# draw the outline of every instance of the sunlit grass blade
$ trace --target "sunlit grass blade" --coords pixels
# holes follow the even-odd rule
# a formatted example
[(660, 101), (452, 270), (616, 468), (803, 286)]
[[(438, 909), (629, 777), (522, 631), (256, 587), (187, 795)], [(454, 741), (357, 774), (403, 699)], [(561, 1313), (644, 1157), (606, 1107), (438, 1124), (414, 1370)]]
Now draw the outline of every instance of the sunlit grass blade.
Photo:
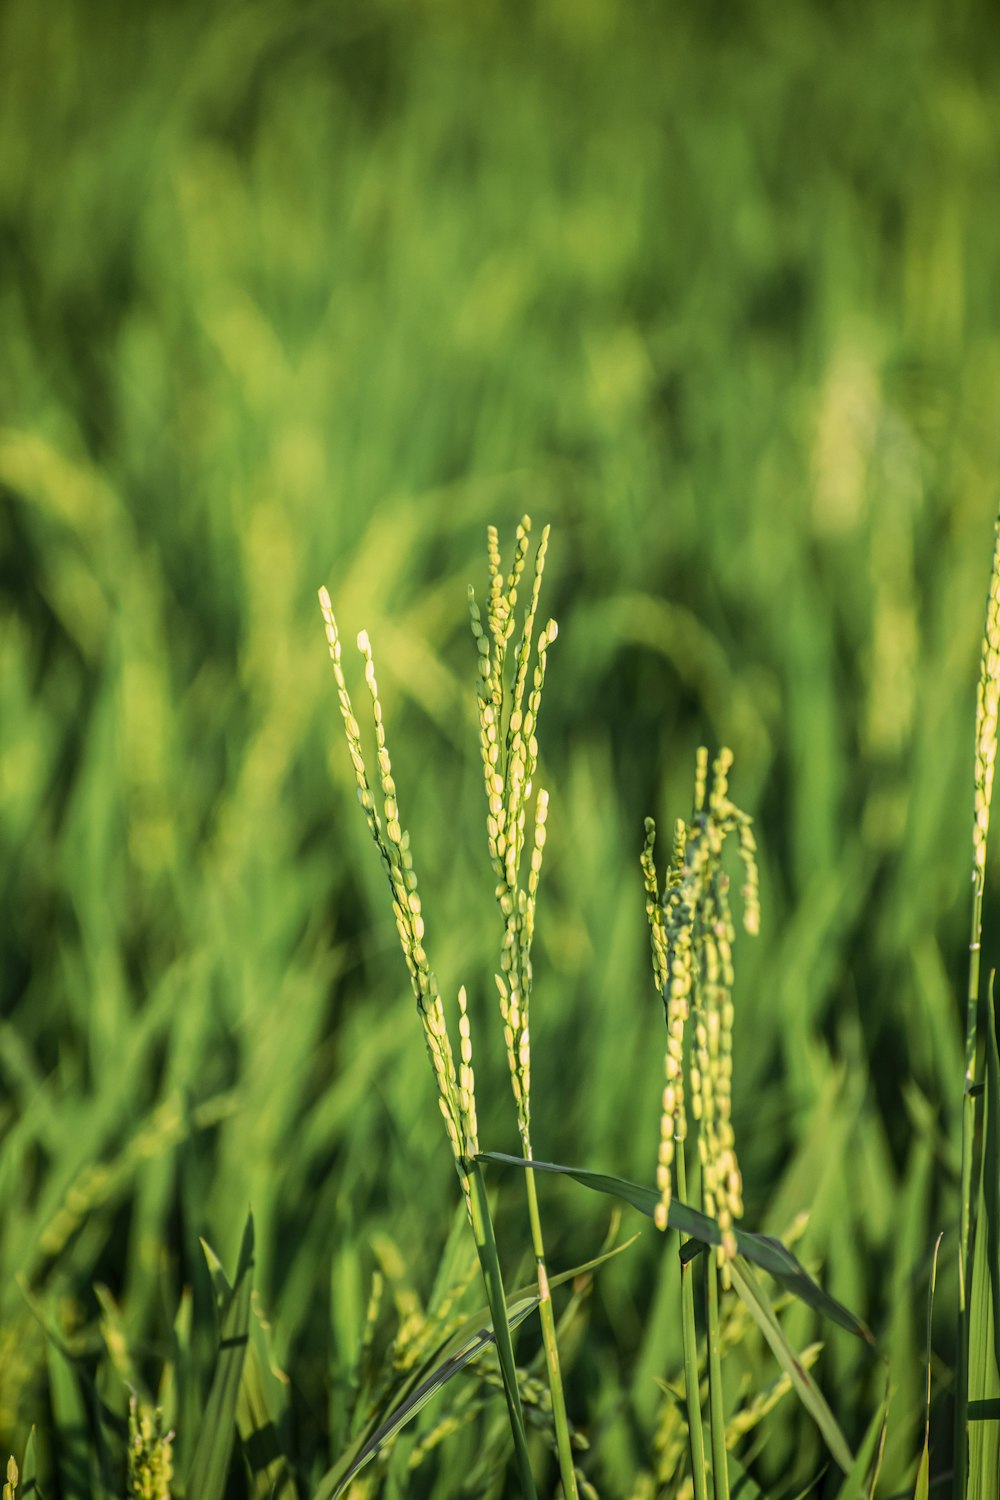
[(933, 1252), (928, 1293), (926, 1336), (926, 1399), (924, 1433), (924, 1440), (915, 1483), (914, 1500), (929, 1500), (930, 1470), (931, 1367), (932, 1355), (932, 1324), (939, 1252), (943, 1237), (943, 1232), (938, 1235)]
[[(734, 1233), (738, 1252), (748, 1261), (766, 1271), (788, 1291), (812, 1308), (869, 1344), (874, 1345), (874, 1337), (863, 1322), (818, 1285), (790, 1251), (778, 1239), (737, 1229)], [(543, 1171), (569, 1177), (592, 1190), (620, 1199), (652, 1219), (660, 1199), (656, 1190), (620, 1177), (538, 1160), (529, 1161), (503, 1153), (487, 1152), (480, 1155), (479, 1160), (528, 1170)], [(667, 1226), (710, 1246), (721, 1246), (722, 1236), (716, 1221), (680, 1202), (671, 1202)]]
[(997, 1041), (994, 979), (991, 975), (985, 1043), (985, 1081), (983, 1143), (979, 1188), (973, 1231), (972, 1272), (968, 1312), (968, 1495), (971, 1500), (995, 1500), (1000, 1463), (1000, 1054)]
[(843, 1433), (821, 1391), (787, 1339), (762, 1288), (750, 1267), (738, 1258), (729, 1267), (734, 1289), (760, 1330), (776, 1358), (788, 1375), (803, 1406), (815, 1422), (837, 1464), (847, 1474), (855, 1459)]
[(202, 1242), (219, 1307), (219, 1350), (215, 1371), (206, 1404), (187, 1482), (187, 1500), (220, 1500), (224, 1492), (235, 1435), (237, 1407), (248, 1341), (254, 1261), (254, 1239), (253, 1218), (249, 1215), (244, 1229), (235, 1277), (230, 1287), (218, 1258), (206, 1243)]

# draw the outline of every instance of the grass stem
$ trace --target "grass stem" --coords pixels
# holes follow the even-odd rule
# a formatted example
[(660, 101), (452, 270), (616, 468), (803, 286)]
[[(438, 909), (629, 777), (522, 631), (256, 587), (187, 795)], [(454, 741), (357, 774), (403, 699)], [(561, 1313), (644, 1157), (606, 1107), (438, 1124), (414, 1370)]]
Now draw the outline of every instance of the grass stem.
[[(534, 1172), (524, 1173), (528, 1202), (533, 1249), (536, 1261), (540, 1301), (539, 1310), (552, 1404), (552, 1414), (564, 1500), (578, 1500), (578, 1491), (562, 1380), (554, 1315), (545, 1259), (545, 1254)], [(524, 1141), (525, 1156), (531, 1157), (530, 1142)]]
[(507, 1317), (507, 1307), (501, 1271), (483, 1173), (478, 1163), (469, 1162), (467, 1166), (471, 1189), (470, 1200), (473, 1230), (491, 1314), (522, 1492), (525, 1500), (538, 1500), (531, 1469), (512, 1343)]
[[(694, 1262), (681, 1259), (681, 1314), (686, 1400), (687, 1404), (690, 1453), (694, 1500), (708, 1500), (708, 1478), (706, 1465), (700, 1394), (693, 1280)], [(675, 1159), (678, 1197), (681, 1202), (687, 1202), (687, 1191), (684, 1143), (678, 1140)]]
[(962, 1123), (960, 1233), (958, 1273), (959, 1310), (958, 1327), (958, 1351), (955, 1408), (955, 1444), (953, 1493), (956, 1500), (964, 1500), (967, 1480), (967, 1430), (969, 1342), (968, 1292), (971, 1270), (972, 1196), (972, 1173), (977, 1101), (973, 1092), (976, 1072), (983, 892), (983, 881), (978, 869), (974, 876), (966, 1018), (966, 1055)]
[(719, 1313), (719, 1270), (715, 1252), (710, 1249), (705, 1256), (707, 1347), (707, 1357), (709, 1377), (709, 1400), (713, 1479), (715, 1500), (729, 1500), (729, 1486), (725, 1436), (725, 1414), (723, 1394)]

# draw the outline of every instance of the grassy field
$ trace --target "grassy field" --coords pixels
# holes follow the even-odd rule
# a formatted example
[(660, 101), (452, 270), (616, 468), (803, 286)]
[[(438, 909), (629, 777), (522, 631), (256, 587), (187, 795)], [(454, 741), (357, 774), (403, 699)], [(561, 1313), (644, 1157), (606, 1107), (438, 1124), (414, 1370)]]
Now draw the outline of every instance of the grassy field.
[[(654, 1183), (664, 1051), (638, 864), (647, 812), (665, 829), (689, 811), (695, 747), (733, 748), (732, 795), (756, 820), (761, 886), (761, 936), (737, 939), (733, 1106), (749, 1228), (788, 1236), (819, 1280), (875, 1330), (879, 1353), (795, 1303), (782, 1321), (796, 1349), (823, 1339), (815, 1374), (855, 1448), (893, 1386), (878, 1495), (911, 1495), (923, 1431), (926, 1297), (934, 1239), (944, 1229), (936, 1307), (932, 1468), (950, 1472), (975, 689), (1000, 469), (1000, 215), (996, 211), (1000, 33), (986, 4), (682, 6), (591, 0), (192, 4), (192, 0), (4, 0), (0, 24), (0, 1449), (21, 1455), (34, 1423), (40, 1492), (73, 1500), (119, 1493), (129, 1385), (170, 1411), (178, 1484), (190, 1467), (216, 1341), (202, 1235), (231, 1274), (252, 1205), (257, 1289), (294, 1477), (265, 1487), (234, 1462), (228, 1495), (310, 1496), (393, 1369), (404, 1370), (450, 1280), (470, 1277), (474, 1260), (380, 866), (359, 810), (315, 593), (327, 585), (346, 641), (368, 629), (437, 972), (448, 1004), (464, 983), (474, 1028), (481, 1146), (519, 1150), (493, 982), (500, 935), (487, 849), (467, 584), (486, 590), (485, 525), (509, 544), (523, 511), (552, 526), (541, 618), (556, 617), (539, 737), (550, 816), (534, 953), (532, 1132), (537, 1156)], [(569, 1418), (591, 1443), (578, 1461), (602, 1500), (682, 1495), (685, 1458), (670, 1468), (682, 1367), (676, 1240), (623, 1209), (631, 1249), (555, 1296)], [(354, 1484), (353, 1497), (517, 1495), (503, 1401), (489, 1359), (472, 1364)], [(791, 1395), (736, 1450), (767, 1496), (836, 1495), (841, 1478), (813, 1424)], [(553, 1273), (599, 1254), (614, 1204), (554, 1177), (538, 1184)], [(509, 1287), (533, 1278), (520, 1180), (490, 1168), (497, 1236)], [(726, 1370), (732, 1409), (772, 1387), (779, 1367), (736, 1310)], [(990, 862), (983, 967), (995, 962), (1000, 911)], [(533, 1318), (516, 1333), (518, 1361), (541, 1372)], [(532, 1439), (540, 1493), (555, 1494), (555, 1464)], [(363, 663), (348, 650), (344, 672), (360, 699)]]

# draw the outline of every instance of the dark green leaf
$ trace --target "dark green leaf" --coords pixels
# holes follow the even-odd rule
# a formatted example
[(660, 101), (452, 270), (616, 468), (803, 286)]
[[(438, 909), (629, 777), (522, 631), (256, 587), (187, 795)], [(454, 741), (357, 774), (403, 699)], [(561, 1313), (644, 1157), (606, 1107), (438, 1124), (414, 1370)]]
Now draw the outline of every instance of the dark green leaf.
[[(813, 1309), (874, 1346), (874, 1338), (865, 1324), (817, 1284), (788, 1249), (777, 1238), (736, 1230), (738, 1252), (748, 1261), (766, 1271), (787, 1290)], [(539, 1161), (529, 1161), (503, 1153), (487, 1152), (480, 1155), (481, 1161), (568, 1176), (590, 1189), (621, 1199), (652, 1219), (659, 1200), (657, 1191), (624, 1179), (579, 1168)], [(671, 1202), (668, 1220), (669, 1227), (711, 1246), (721, 1245), (721, 1233), (715, 1221), (684, 1204)]]

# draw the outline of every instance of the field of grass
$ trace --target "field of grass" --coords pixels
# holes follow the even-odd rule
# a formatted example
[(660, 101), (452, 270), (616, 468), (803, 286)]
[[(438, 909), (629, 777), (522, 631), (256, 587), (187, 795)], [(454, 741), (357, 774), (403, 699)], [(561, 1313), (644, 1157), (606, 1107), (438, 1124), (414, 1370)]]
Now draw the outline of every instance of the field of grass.
[[(996, 211), (1000, 33), (985, 3), (654, 5), (645, 0), (152, 2), (3, 0), (0, 40), (0, 1451), (21, 1456), (34, 1425), (40, 1493), (72, 1500), (120, 1494), (129, 1388), (168, 1409), (178, 1490), (190, 1471), (217, 1340), (202, 1236), (232, 1276), (249, 1205), (255, 1222), (254, 1343), (289, 1379), (267, 1377), (292, 1475), (233, 1462), (227, 1494), (310, 1498), (367, 1411), (415, 1361), (448, 1286), (473, 1274), (474, 1256), (381, 870), (357, 802), (315, 591), (327, 585), (345, 641), (368, 629), (441, 993), (469, 992), (482, 1149), (520, 1154), (494, 986), (501, 932), (487, 847), (467, 584), (486, 592), (486, 524), (510, 547), (521, 514), (552, 526), (540, 619), (557, 618), (538, 738), (550, 816), (534, 949), (532, 1136), (537, 1157), (654, 1183), (665, 1048), (638, 866), (646, 813), (665, 830), (689, 811), (696, 746), (733, 748), (732, 796), (754, 817), (760, 860), (761, 935), (737, 939), (733, 1103), (748, 1228), (789, 1237), (816, 1278), (874, 1329), (878, 1352), (796, 1303), (781, 1318), (795, 1348), (824, 1341), (814, 1372), (854, 1450), (892, 1387), (878, 1496), (912, 1495), (924, 1424), (926, 1302), (934, 1241), (944, 1229), (935, 1306), (931, 1472), (950, 1474), (975, 695), (1000, 472), (1000, 212)], [(684, 1495), (683, 1387), (676, 1237), (568, 1180), (538, 1183), (551, 1273), (596, 1257), (612, 1230), (635, 1245), (555, 1295), (569, 1421), (590, 1441), (578, 1464), (602, 1500)], [(352, 1497), (518, 1495), (500, 1380), (487, 1357), (468, 1366), (353, 1484)], [(842, 1476), (796, 1398), (787, 1395), (735, 1451), (768, 1498), (837, 1494)], [(486, 1172), (507, 1288), (534, 1278), (519, 1173)], [(726, 1293), (730, 1409), (770, 1390), (781, 1371)], [(991, 859), (984, 911), (984, 976), (996, 958), (1000, 903)], [(556, 1494), (556, 1464), (537, 1434), (530, 1443), (540, 1494)], [(544, 1374), (533, 1317), (515, 1333), (518, 1362)], [(364, 696), (362, 659), (344, 648), (354, 699)]]

